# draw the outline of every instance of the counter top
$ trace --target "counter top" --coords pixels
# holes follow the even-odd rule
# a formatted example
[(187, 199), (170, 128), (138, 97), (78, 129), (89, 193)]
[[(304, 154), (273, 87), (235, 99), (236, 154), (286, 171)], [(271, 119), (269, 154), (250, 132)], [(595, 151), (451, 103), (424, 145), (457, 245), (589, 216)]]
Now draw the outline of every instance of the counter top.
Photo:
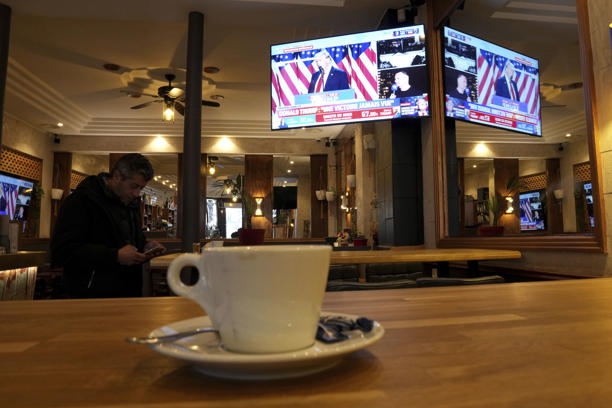
[(34, 266), (39, 266), (47, 262), (48, 254), (46, 251), (18, 251), (17, 253), (5, 254), (0, 254), (0, 271)]

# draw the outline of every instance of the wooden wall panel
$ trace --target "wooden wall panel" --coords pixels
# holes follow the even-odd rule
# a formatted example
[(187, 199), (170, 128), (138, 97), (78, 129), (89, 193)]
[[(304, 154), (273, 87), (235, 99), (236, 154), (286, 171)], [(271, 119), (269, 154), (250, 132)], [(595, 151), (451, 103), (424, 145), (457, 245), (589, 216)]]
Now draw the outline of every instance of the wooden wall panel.
[(263, 197), (262, 209), (264, 217), (252, 217), (252, 228), (265, 228), (267, 238), (272, 237), (272, 218), (273, 196), (273, 155), (245, 155), (245, 181), (244, 192), (253, 197)]
[(327, 155), (310, 155), (311, 193), (310, 191), (311, 198), (311, 237), (314, 238), (328, 237), (328, 221), (327, 217), (328, 211), (328, 202), (324, 200), (319, 201), (316, 196), (315, 191), (321, 189), (327, 189)]
[(547, 203), (546, 208), (546, 212), (548, 225), (546, 227), (548, 231), (553, 234), (563, 233), (562, 202), (557, 200), (554, 196), (554, 190), (562, 188), (561, 187), (560, 159), (556, 158), (551, 158), (546, 160), (546, 174), (547, 178), (546, 199)]
[(51, 228), (51, 236), (53, 233), (58, 209), (70, 192), (71, 186), (72, 160), (72, 153), (68, 152), (54, 152), (53, 159), (53, 167), (52, 188), (58, 188), (63, 190), (63, 198), (58, 202), (52, 202)]
[(518, 179), (519, 171), (519, 163), (518, 159), (494, 159), (495, 183), (495, 191), (499, 204), (501, 214), (499, 218), (499, 225), (504, 227), (504, 234), (516, 234), (520, 233), (520, 216), (518, 208), (519, 198), (517, 193), (513, 198), (515, 211), (513, 214), (503, 214), (506, 207), (505, 195), (507, 196), (506, 188), (509, 180), (513, 178)]

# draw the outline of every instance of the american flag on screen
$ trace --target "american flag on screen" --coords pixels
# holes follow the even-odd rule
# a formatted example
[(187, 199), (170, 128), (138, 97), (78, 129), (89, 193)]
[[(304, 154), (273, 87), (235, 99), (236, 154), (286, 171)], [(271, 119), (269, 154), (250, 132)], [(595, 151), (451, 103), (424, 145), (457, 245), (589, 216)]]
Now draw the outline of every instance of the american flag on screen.
[(532, 213), (529, 199), (526, 200), (520, 200), (520, 204), (519, 202), (520, 207), (523, 212), (525, 219), (528, 223), (533, 221), (533, 217)]
[(9, 219), (12, 220), (14, 216), (16, 208), (18, 191), (17, 193), (17, 186), (11, 184), (3, 183), (3, 193), (6, 200), (6, 206), (7, 214), (9, 215)]
[(540, 101), (539, 96), (538, 69), (516, 61), (512, 61), (515, 68), (515, 78), (519, 92), (520, 101), (526, 103), (528, 107), (528, 112), (533, 115), (537, 114)]
[(377, 79), (375, 75), (377, 71), (376, 60), (376, 55), (370, 42), (350, 45), (350, 63), (349, 80), (352, 87), (355, 91), (358, 99), (373, 100), (378, 98), (377, 85)]
[(506, 63), (507, 58), (494, 54), (488, 50), (480, 49), (480, 54), (477, 61), (478, 69), (478, 103), (484, 105), (489, 105), (495, 92), (495, 82), (503, 73), (503, 69)]
[[(311, 78), (318, 68), (312, 59), (321, 49), (315, 49), (301, 52), (288, 53), (272, 56), (271, 88), (272, 92), (272, 108), (273, 114), (280, 107), (294, 105), (296, 95), (307, 93)], [(368, 100), (378, 99), (376, 72), (376, 54), (374, 50), (375, 45), (369, 42), (325, 48), (332, 58), (335, 67), (343, 70), (347, 73), (350, 86), (355, 90), (357, 99)]]

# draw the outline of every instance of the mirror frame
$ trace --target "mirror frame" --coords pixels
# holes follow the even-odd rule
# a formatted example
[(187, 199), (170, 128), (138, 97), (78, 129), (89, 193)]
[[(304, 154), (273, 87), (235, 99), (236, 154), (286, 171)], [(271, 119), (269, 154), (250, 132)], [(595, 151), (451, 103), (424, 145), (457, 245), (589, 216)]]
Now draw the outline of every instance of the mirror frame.
[[(593, 68), (593, 61), (587, 0), (576, 0), (578, 38), (580, 50), (580, 62), (584, 87), (585, 109), (588, 147), (592, 172), (594, 207), (594, 214), (597, 221), (593, 235), (547, 235), (524, 237), (509, 236), (505, 237), (448, 237), (448, 200), (447, 193), (444, 112), (440, 103), (432, 103), (432, 134), (435, 219), (435, 239), (437, 247), (446, 248), (476, 247), (480, 248), (530, 250), (556, 250), (607, 253), (606, 229), (603, 198), (598, 128), (593, 124), (598, 123)], [(429, 54), (427, 58), (430, 63), (430, 87), (433, 100), (444, 100), (442, 73), (443, 68), (441, 34), (444, 23), (459, 6), (463, 0), (427, 0), (427, 47)]]

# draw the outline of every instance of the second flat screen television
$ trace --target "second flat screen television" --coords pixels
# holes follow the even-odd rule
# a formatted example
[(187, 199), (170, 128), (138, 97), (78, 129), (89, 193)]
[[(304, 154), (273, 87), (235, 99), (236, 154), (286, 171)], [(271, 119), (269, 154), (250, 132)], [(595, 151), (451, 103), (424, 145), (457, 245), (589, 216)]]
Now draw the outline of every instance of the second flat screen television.
[(444, 77), (446, 116), (537, 136), (542, 136), (540, 110), (539, 73), (539, 64), (537, 60), (445, 26), (444, 33)]
[(290, 43), (271, 46), (271, 103), (272, 129), (296, 128), (408, 117), (429, 116), (428, 79), (426, 62), (424, 25), (412, 26)]

